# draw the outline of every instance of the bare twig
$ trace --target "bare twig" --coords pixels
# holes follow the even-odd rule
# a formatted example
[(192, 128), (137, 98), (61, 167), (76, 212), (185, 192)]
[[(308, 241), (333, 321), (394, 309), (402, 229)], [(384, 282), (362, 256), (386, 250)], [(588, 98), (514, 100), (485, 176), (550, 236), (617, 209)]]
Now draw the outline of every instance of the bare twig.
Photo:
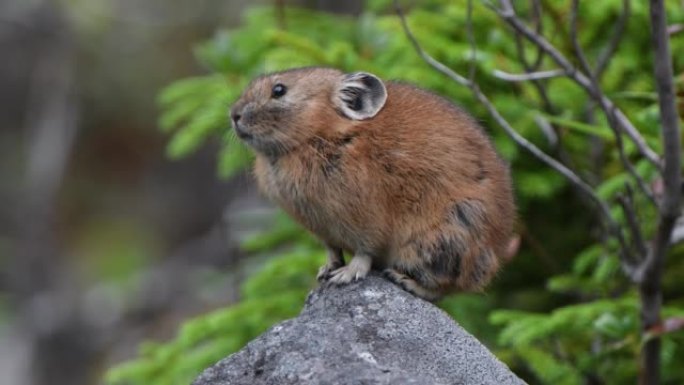
[[(522, 38), (520, 34), (516, 32), (514, 37), (515, 39), (517, 55), (526, 73), (530, 73), (537, 72), (543, 62), (544, 56), (544, 52), (538, 46), (536, 56), (534, 63), (530, 63), (526, 57)], [(541, 82), (536, 79), (530, 79), (541, 99), (543, 108), (548, 114), (555, 114), (555, 108), (549, 97), (545, 87)], [(542, 9), (539, 0), (531, 0), (536, 33), (543, 34)]]
[(428, 63), (428, 64), (454, 81), (459, 84), (466, 87), (470, 87), (472, 83), (464, 77), (458, 74), (445, 65), (434, 58), (423, 50), (419, 43), (409, 28), (402, 10), (397, 1), (395, 0), (394, 3), (396, 11), (399, 16), (402, 26), (406, 35), (409, 39), (414, 48), (422, 59)]
[(625, 33), (628, 21), (631, 15), (631, 0), (623, 0), (622, 11), (616, 23), (612, 36), (604, 50), (599, 55), (594, 72), (594, 78), (600, 79), (607, 68), (611, 60), (619, 46)]
[(540, 114), (535, 114), (534, 118), (533, 118), (535, 122), (549, 142), (550, 146), (557, 146), (559, 141), (558, 135), (549, 121), (545, 117)]
[(674, 24), (669, 27), (668, 28), (668, 33), (671, 37), (672, 36), (679, 33), (684, 32), (684, 24)]
[[(534, 20), (536, 34), (543, 34), (543, 29), (542, 8), (541, 4), (539, 0), (532, 0), (532, 9)], [(532, 67), (535, 71), (541, 66), (543, 59), (544, 55), (544, 51), (537, 47), (537, 55)], [(520, 36), (517, 33), (516, 36)]]
[(606, 96), (598, 89), (595, 88), (590, 78), (577, 69), (567, 58), (544, 38), (533, 31), (518, 18), (509, 0), (501, 0), (502, 9), (497, 8), (487, 1), (483, 2), (491, 9), (495, 12), (515, 30), (520, 33), (550, 56), (576, 83), (586, 90), (589, 95), (596, 100), (607, 116), (614, 116), (614, 121), (622, 131), (626, 133), (635, 144), (642, 155), (652, 163), (658, 170), (662, 171), (659, 157), (648, 145), (645, 140), (631, 122), (617, 106)]
[[(639, 223), (635, 209), (633, 191), (629, 183), (625, 183), (625, 194), (618, 197), (618, 201), (625, 215), (633, 243), (639, 257), (644, 258), (648, 252)], [(636, 266), (642, 261), (636, 260), (630, 261), (632, 266)]]
[(518, 82), (538, 80), (547, 79), (564, 76), (567, 74), (564, 70), (556, 69), (557, 70), (552, 70), (533, 72), (528, 72), (524, 74), (513, 74), (498, 70), (493, 70), (493, 76), (500, 79), (512, 82)]
[[(601, 94), (598, 78), (594, 75), (599, 71), (592, 69), (581, 46), (577, 30), (577, 17), (579, 5), (579, 0), (572, 0), (571, 12), (570, 37), (574, 50), (574, 52), (584, 72), (591, 84), (592, 92), (597, 95)], [(626, 156), (621, 133), (616, 123), (615, 118), (612, 112), (605, 112), (609, 121), (609, 125), (615, 137), (620, 161), (628, 172), (637, 182), (640, 189), (655, 206), (655, 199), (648, 185), (638, 173), (633, 165)]]
[[(543, 62), (545, 55), (544, 51), (540, 48), (536, 46), (536, 57), (533, 63), (530, 63), (525, 53), (523, 37), (516, 31), (514, 35), (518, 59), (523, 66), (526, 73), (532, 75), (530, 80), (540, 99), (542, 110), (551, 115), (557, 115), (557, 109), (548, 94), (546, 84), (541, 81), (545, 79), (531, 74), (538, 72)], [(564, 164), (571, 167), (572, 163), (572, 159), (566, 152), (562, 143), (562, 137), (560, 129), (554, 124), (548, 123), (544, 126), (553, 130), (556, 139), (553, 143), (553, 148), (559, 160)], [(542, 5), (540, 0), (530, 0), (532, 13), (532, 23), (537, 34), (543, 34), (543, 29), (544, 25), (542, 17)], [(523, 81), (523, 78), (518, 76), (506, 77), (505, 73), (498, 73), (511, 81)]]
[(626, 155), (622, 138), (622, 133), (618, 131), (615, 124), (610, 122), (614, 122), (614, 117), (610, 116), (607, 116), (609, 122), (609, 126), (613, 132), (616, 142), (619, 158), (623, 166), (634, 179), (642, 192), (649, 200), (652, 204), (657, 205), (654, 194), (644, 179), (639, 175), (634, 166), (628, 159)]
[(477, 56), (476, 44), (473, 29), (472, 17), (473, 7), (472, 0), (467, 0), (467, 6), (466, 27), (468, 40), (470, 45), (470, 52), (469, 59), (470, 63), (469, 68), (469, 75), (468, 77), (470, 82), (474, 82), (476, 70)]
[(405, 33), (409, 39), (417, 53), (432, 67), (457, 83), (470, 89), (478, 101), (484, 106), (495, 121), (503, 128), (507, 135), (521, 147), (559, 173), (580, 190), (590, 197), (599, 209), (601, 216), (607, 227), (609, 233), (613, 234), (620, 243), (622, 250), (628, 250), (623, 236), (617, 224), (611, 215), (607, 204), (600, 198), (596, 194), (592, 187), (585, 182), (573, 171), (544, 152), (517, 132), (501, 114), (482, 91), (477, 84), (460, 75), (425, 52), (411, 31), (401, 8), (396, 0), (394, 5)]
[(577, 17), (579, 5), (579, 0), (572, 0), (571, 10), (570, 15), (570, 36), (571, 42), (573, 46), (574, 52), (579, 62), (582, 69), (589, 79), (591, 83), (596, 84), (596, 80), (593, 76), (593, 72), (584, 52), (583, 48), (581, 46), (577, 30)]
[[(530, 63), (525, 54), (522, 40), (520, 34), (515, 34), (515, 39), (518, 56), (526, 71), (527, 72), (537, 72), (543, 61), (544, 51), (537, 47), (537, 54), (534, 63)], [(535, 26), (535, 30), (537, 34), (543, 34), (542, 11), (541, 5), (539, 0), (531, 0), (532, 5), (533, 19)]]
[[(661, 286), (665, 254), (669, 247), (673, 228), (680, 213), (681, 199), (681, 138), (675, 92), (673, 81), (673, 74), (665, 9), (663, 0), (650, 0), (651, 38), (655, 54), (654, 69), (661, 119), (664, 154), (664, 170), (663, 174), (664, 194), (659, 208), (660, 214), (657, 232), (651, 250), (640, 271), (640, 288), (642, 330), (646, 331), (660, 322), (660, 314), (662, 299)], [(640, 377), (641, 384), (658, 384), (660, 379), (660, 338), (653, 338), (644, 344), (642, 350), (642, 369)]]

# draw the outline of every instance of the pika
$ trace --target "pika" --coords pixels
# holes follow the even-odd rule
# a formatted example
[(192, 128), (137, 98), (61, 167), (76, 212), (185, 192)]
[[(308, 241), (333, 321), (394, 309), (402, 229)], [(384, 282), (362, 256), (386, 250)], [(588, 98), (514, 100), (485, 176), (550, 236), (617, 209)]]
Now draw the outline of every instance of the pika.
[[(260, 190), (324, 243), (328, 250), (327, 263), (319, 269), (318, 280), (341, 284), (364, 278), (372, 268), (382, 270), (389, 279), (415, 295), (433, 301), (451, 292), (481, 290), (497, 272), (511, 234), (515, 216), (515, 208), (508, 166), (497, 154), (487, 136), (472, 117), (442, 97), (408, 84), (382, 80), (373, 74), (361, 72), (347, 74), (332, 68), (311, 67), (293, 69), (261, 76), (253, 80), (230, 111), (234, 132), (257, 153), (254, 170)], [(344, 250), (354, 255), (345, 266)]]

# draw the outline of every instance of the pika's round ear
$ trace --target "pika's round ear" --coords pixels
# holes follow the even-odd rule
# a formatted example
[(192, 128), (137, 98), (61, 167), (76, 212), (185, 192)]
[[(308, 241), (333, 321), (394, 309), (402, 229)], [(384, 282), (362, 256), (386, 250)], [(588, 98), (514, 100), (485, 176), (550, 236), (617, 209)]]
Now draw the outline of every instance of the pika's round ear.
[(379, 78), (372, 74), (363, 72), (358, 72), (345, 75), (341, 80), (333, 96), (333, 103), (343, 115), (353, 120), (360, 120), (369, 119), (375, 116), (382, 108), (385, 104), (387, 97), (387, 91), (383, 83)]

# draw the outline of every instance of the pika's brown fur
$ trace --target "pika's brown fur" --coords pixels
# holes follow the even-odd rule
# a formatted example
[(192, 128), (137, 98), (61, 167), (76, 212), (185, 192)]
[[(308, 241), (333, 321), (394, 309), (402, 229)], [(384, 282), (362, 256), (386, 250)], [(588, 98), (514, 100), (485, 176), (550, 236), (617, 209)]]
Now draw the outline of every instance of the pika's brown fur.
[[(319, 279), (342, 283), (361, 278), (373, 267), (384, 270), (387, 276), (407, 290), (432, 301), (449, 292), (481, 289), (496, 273), (510, 237), (515, 214), (514, 202), (508, 168), (495, 152), (484, 132), (470, 116), (444, 99), (416, 87), (394, 82), (384, 82), (369, 73), (346, 74), (330, 68), (302, 68), (262, 76), (253, 81), (232, 108), (231, 114), (236, 133), (256, 151), (255, 173), (261, 190), (329, 247), (328, 263), (320, 269)], [(355, 255), (348, 265), (344, 265), (343, 249)]]

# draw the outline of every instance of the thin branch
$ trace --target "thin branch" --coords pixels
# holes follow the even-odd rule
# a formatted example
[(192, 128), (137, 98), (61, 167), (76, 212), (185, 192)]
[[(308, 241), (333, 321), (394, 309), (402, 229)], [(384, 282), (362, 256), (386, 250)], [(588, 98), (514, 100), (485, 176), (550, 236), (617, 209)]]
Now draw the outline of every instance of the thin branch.
[[(627, 183), (625, 183), (625, 194), (618, 197), (618, 201), (625, 215), (633, 243), (639, 256), (643, 259), (647, 254), (648, 250), (645, 243), (637, 215), (635, 211), (633, 192), (631, 186)], [(633, 260), (629, 262), (634, 266), (638, 266), (639, 260)]]
[(609, 121), (609, 126), (613, 132), (616, 142), (619, 158), (623, 166), (634, 179), (642, 192), (649, 200), (653, 205), (658, 206), (654, 195), (651, 189), (643, 178), (639, 175), (634, 166), (628, 159), (626, 155), (622, 138), (622, 133), (618, 131), (615, 124), (613, 123), (615, 118), (609, 115), (607, 117)]
[(577, 19), (579, 4), (579, 0), (572, 0), (571, 10), (570, 15), (570, 39), (573, 46), (574, 52), (579, 62), (581, 67), (584, 72), (589, 78), (593, 86), (596, 84), (596, 80), (593, 76), (593, 72), (579, 41), (577, 29)]
[[(542, 8), (541, 4), (539, 0), (532, 0), (532, 7), (533, 15), (535, 23), (535, 29), (536, 33), (542, 35), (543, 33), (543, 27)], [(537, 47), (537, 56), (534, 63), (532, 68), (536, 71), (541, 65), (543, 60), (544, 54), (543, 50)], [(516, 36), (520, 36), (517, 33)]]
[[(646, 331), (659, 323), (662, 303), (662, 277), (666, 253), (669, 247), (673, 229), (680, 213), (681, 201), (681, 137), (673, 78), (672, 61), (667, 28), (666, 13), (663, 0), (650, 0), (651, 39), (654, 50), (654, 71), (661, 121), (662, 140), (664, 151), (664, 170), (663, 174), (664, 190), (663, 197), (659, 209), (660, 213), (657, 232), (650, 252), (641, 269), (639, 290), (641, 305), (642, 330)], [(660, 383), (661, 341), (658, 337), (645, 342), (642, 349), (640, 384), (656, 384)]]
[(403, 28), (406, 35), (409, 39), (414, 48), (424, 61), (434, 68), (448, 77), (452, 80), (461, 85), (470, 88), (472, 83), (471, 81), (458, 74), (442, 63), (435, 59), (433, 57), (423, 50), (419, 43), (409, 28), (401, 7), (399, 5), (397, 0), (395, 0), (394, 3), (396, 11), (400, 19)]
[(469, 75), (468, 77), (470, 82), (474, 82), (476, 70), (477, 52), (475, 38), (474, 36), (472, 19), (473, 5), (472, 0), (467, 0), (467, 11), (466, 28), (468, 40), (470, 45), (469, 66)]
[(457, 73), (425, 52), (411, 31), (401, 8), (396, 0), (394, 5), (406, 35), (421, 58), (432, 67), (457, 83), (470, 89), (476, 98), (487, 110), (492, 117), (516, 143), (537, 158), (562, 175), (570, 182), (591, 198), (598, 208), (604, 221), (610, 233), (616, 236), (623, 250), (627, 250), (626, 243), (618, 225), (612, 217), (606, 203), (596, 195), (595, 191), (574, 172), (570, 169), (545, 153), (535, 145), (519, 134), (501, 114), (482, 91), (476, 83), (470, 81)]
[(671, 37), (672, 36), (679, 33), (684, 32), (684, 24), (674, 24), (669, 27), (668, 28), (668, 33)]
[[(516, 49), (519, 61), (521, 62), (526, 73), (530, 73), (537, 72), (539, 68), (540, 68), (544, 58), (544, 52), (538, 46), (535, 62), (531, 64), (526, 57), (522, 38), (520, 34), (516, 32), (514, 37), (516, 45)], [(553, 105), (543, 84), (535, 79), (532, 79), (532, 83), (541, 99), (544, 110), (550, 114), (555, 114), (555, 108)], [(534, 20), (536, 25), (535, 29), (538, 34), (542, 34), (543, 30), (542, 13), (542, 9), (539, 0), (531, 0)]]
[[(631, 0), (623, 0), (623, 4), (622, 11), (614, 27), (610, 40), (602, 50), (596, 62), (596, 66), (593, 73), (593, 78), (600, 82), (604, 72), (608, 67), (624, 36), (628, 21), (631, 14)], [(594, 137), (591, 141), (591, 145), (592, 149), (591, 154), (594, 175), (598, 175), (602, 164), (601, 160), (605, 145), (602, 139), (598, 137)], [(594, 115), (596, 105), (594, 100), (589, 100), (586, 105), (585, 110), (586, 117), (588, 122), (594, 124)]]
[[(520, 34), (516, 33), (515, 39), (518, 56), (526, 71), (527, 72), (537, 72), (543, 61), (544, 51), (537, 47), (537, 53), (533, 64), (529, 62), (525, 54), (522, 40)], [(543, 33), (542, 10), (539, 0), (531, 0), (536, 33), (541, 34)]]
[[(523, 42), (523, 38), (520, 33), (516, 31), (514, 35), (518, 59), (522, 65), (527, 74), (538, 72), (543, 62), (545, 55), (544, 51), (536, 46), (536, 56), (534, 63), (530, 63), (526, 56)], [(546, 86), (542, 79), (531, 79), (532, 85), (540, 98), (542, 110), (551, 115), (557, 115), (557, 109), (548, 94)], [(569, 167), (572, 165), (572, 159), (565, 150), (562, 143), (562, 137), (560, 129), (554, 124), (552, 124), (548, 123), (545, 127), (551, 128), (556, 139), (553, 143), (553, 148), (561, 162)], [(532, 22), (537, 34), (543, 34), (543, 28), (542, 5), (540, 0), (530, 0), (532, 13)], [(519, 76), (507, 77), (513, 81), (524, 81)]]
[[(570, 37), (574, 50), (576, 56), (581, 66), (582, 70), (590, 81), (592, 90), (591, 92), (597, 95), (601, 94), (599, 81), (595, 74), (600, 71), (592, 69), (580, 44), (577, 29), (577, 17), (579, 9), (579, 0), (572, 0), (570, 16), (571, 21), (570, 26)], [(609, 125), (616, 139), (616, 145), (618, 150), (619, 158), (623, 166), (636, 181), (640, 189), (655, 206), (656, 204), (655, 199), (651, 190), (643, 179), (638, 173), (633, 165), (626, 156), (621, 133), (616, 123), (615, 118), (612, 112), (606, 114), (609, 121)]]
[(662, 264), (676, 220), (680, 214), (682, 181), (681, 176), (681, 137), (675, 91), (673, 83), (673, 74), (664, 7), (662, 0), (651, 0), (652, 41), (655, 53), (654, 68), (661, 120), (662, 140), (664, 151), (664, 172), (663, 177), (664, 189), (660, 207), (660, 218), (657, 235), (654, 244), (653, 250), (645, 264), (643, 274), (644, 284), (653, 284), (647, 281), (657, 280), (659, 270)]
[(498, 70), (494, 70), (492, 74), (495, 77), (507, 81), (514, 82), (518, 82), (540, 80), (547, 79), (564, 76), (566, 75), (566, 71), (560, 69), (551, 70), (534, 72), (528, 72), (524, 74), (513, 74)]
[(550, 146), (554, 147), (558, 145), (560, 139), (554, 128), (548, 120), (540, 114), (535, 114), (534, 121), (540, 129), (549, 142)]
[(607, 116), (614, 116), (615, 122), (622, 131), (626, 133), (635, 144), (642, 155), (652, 163), (658, 170), (662, 170), (659, 157), (648, 145), (645, 140), (631, 122), (615, 104), (598, 89), (596, 89), (589, 78), (579, 70), (561, 53), (543, 37), (535, 33), (518, 18), (509, 0), (501, 0), (502, 9), (497, 8), (488, 1), (483, 1), (487, 6), (495, 12), (515, 30), (523, 35), (531, 42), (548, 54), (559, 66), (566, 71), (567, 75), (583, 88), (586, 90), (589, 95), (597, 101)]
[(631, 0), (623, 0), (622, 11), (616, 23), (612, 36), (604, 50), (600, 54), (597, 60), (596, 67), (594, 71), (594, 78), (600, 79), (607, 68), (610, 62), (617, 50), (625, 34), (626, 29), (631, 13)]

